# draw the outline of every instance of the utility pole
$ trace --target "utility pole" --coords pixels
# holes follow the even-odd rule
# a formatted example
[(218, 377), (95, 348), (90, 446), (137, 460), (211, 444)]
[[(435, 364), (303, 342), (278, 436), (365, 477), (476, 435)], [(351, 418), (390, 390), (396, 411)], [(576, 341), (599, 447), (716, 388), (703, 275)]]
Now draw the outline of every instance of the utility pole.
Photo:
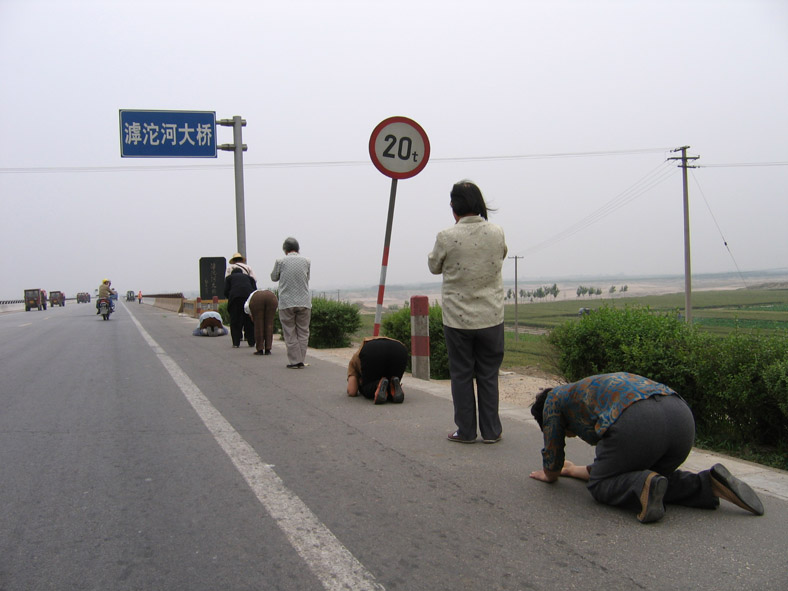
[(247, 150), (247, 146), (242, 141), (242, 127), (246, 126), (246, 121), (239, 116), (234, 116), (233, 119), (228, 119), (218, 120), (216, 123), (223, 126), (233, 126), (233, 144), (223, 144), (216, 147), (221, 150), (234, 152), (235, 185), (236, 203), (237, 247), (239, 253), (245, 257), (247, 256), (246, 249), (245, 215), (244, 194), (243, 165), (243, 152)]
[(684, 243), (685, 265), (685, 322), (691, 325), (692, 321), (691, 294), (691, 272), (690, 239), (689, 205), (687, 169), (696, 167), (688, 164), (688, 161), (698, 160), (699, 156), (687, 156), (687, 150), (691, 147), (687, 146), (683, 146), (672, 151), (675, 152), (682, 152), (681, 157), (672, 157), (667, 160), (681, 160), (681, 164), (677, 165), (683, 169), (683, 200), (684, 222)]
[(525, 257), (519, 256), (507, 257), (515, 260), (515, 341), (518, 341), (518, 260)]

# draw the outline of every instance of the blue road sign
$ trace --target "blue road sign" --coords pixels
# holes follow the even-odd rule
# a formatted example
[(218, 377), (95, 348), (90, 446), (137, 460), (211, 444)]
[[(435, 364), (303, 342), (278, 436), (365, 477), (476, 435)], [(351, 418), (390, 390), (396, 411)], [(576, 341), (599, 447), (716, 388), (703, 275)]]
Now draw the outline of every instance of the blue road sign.
[(166, 158), (213, 158), (217, 157), (215, 112), (205, 111), (179, 111), (157, 110), (143, 111), (120, 109), (120, 135), (121, 157)]

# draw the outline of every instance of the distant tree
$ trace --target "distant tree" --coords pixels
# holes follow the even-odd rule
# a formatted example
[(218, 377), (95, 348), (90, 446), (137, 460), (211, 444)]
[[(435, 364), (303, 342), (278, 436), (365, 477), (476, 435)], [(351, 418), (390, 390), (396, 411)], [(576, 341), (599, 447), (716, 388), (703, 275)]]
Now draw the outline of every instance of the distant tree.
[(628, 290), (628, 285), (623, 285), (620, 290), (622, 292), (627, 292)]
[(615, 293), (617, 289), (616, 286), (610, 286), (609, 291), (610, 295), (611, 294)]

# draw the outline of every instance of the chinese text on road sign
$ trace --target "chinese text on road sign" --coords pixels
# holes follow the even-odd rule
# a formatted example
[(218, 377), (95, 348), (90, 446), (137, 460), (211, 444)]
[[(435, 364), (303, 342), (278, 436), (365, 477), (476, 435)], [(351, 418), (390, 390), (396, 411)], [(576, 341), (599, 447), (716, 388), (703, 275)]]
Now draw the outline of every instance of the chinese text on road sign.
[(121, 157), (155, 157), (173, 158), (216, 157), (217, 153), (215, 131), (215, 112), (201, 111), (148, 111), (120, 110)]

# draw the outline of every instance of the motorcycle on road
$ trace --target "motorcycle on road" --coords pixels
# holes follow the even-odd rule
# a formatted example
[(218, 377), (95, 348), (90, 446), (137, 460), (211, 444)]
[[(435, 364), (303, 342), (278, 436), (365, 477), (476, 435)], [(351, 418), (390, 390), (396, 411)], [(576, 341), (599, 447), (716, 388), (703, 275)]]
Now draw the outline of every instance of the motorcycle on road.
[(112, 304), (109, 298), (100, 298), (97, 303), (97, 305), (99, 312), (102, 316), (105, 321), (108, 320), (113, 310)]

